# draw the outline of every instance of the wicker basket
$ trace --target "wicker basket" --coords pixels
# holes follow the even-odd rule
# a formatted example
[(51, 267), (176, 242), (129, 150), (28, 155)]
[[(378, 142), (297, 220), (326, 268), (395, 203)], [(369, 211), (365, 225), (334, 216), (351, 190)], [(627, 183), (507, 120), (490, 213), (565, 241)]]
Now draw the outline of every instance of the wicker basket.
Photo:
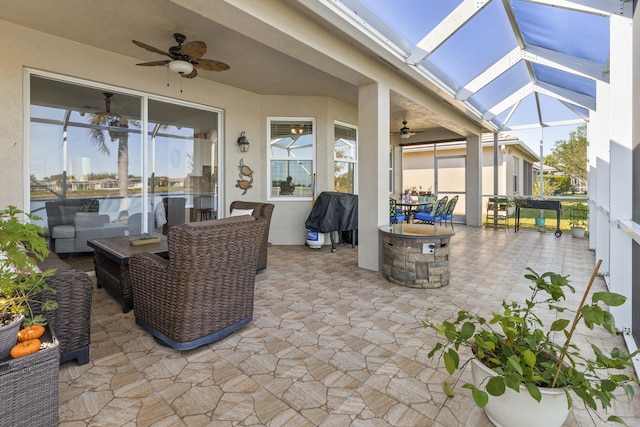
[(4, 359), (0, 361), (0, 424), (8, 426), (54, 426), (58, 424), (58, 389), (59, 367), (59, 343), (48, 326), (45, 335), (40, 339), (45, 347), (33, 354), (16, 359)]

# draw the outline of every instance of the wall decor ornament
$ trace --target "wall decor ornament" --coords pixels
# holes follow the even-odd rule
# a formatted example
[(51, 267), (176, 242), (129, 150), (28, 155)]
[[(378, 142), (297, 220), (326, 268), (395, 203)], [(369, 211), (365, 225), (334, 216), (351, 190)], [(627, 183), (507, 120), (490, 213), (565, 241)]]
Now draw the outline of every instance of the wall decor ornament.
[(249, 166), (244, 164), (243, 159), (240, 159), (239, 166), (238, 165), (239, 173), (239, 178), (240, 178), (237, 182), (236, 187), (240, 188), (243, 192), (242, 195), (245, 195), (248, 189), (252, 188), (253, 178), (253, 170)]

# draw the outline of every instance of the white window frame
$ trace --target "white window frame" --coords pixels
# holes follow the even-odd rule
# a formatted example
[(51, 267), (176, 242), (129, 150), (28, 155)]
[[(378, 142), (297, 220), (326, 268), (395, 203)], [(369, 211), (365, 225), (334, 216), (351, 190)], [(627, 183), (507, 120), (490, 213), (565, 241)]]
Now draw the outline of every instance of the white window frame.
[(513, 156), (512, 161), (513, 159), (513, 174), (512, 185), (513, 187), (511, 192), (515, 194), (519, 192), (519, 172), (520, 168), (519, 166), (520, 160), (517, 156)]
[(391, 144), (389, 147), (389, 172), (388, 170), (389, 176), (388, 175), (389, 184), (389, 194), (392, 195), (395, 193), (394, 188), (394, 148)]
[[(267, 149), (267, 166), (266, 164), (267, 176), (266, 197), (268, 201), (299, 201), (312, 200), (314, 196), (316, 183), (316, 159), (317, 137), (317, 126), (315, 117), (295, 116), (269, 116), (266, 121)], [(271, 124), (275, 121), (311, 122), (312, 128), (312, 139), (311, 156), (295, 158), (295, 160), (307, 161), (311, 161), (312, 166), (311, 175), (311, 193), (309, 196), (295, 195), (272, 195), (272, 169), (271, 164), (273, 160), (282, 161), (291, 161), (291, 157), (275, 157), (272, 155), (271, 144), (272, 139), (271, 132)]]
[[(353, 164), (354, 173), (353, 182), (353, 194), (358, 194), (358, 146), (359, 142), (358, 140), (359, 130), (357, 126), (352, 124), (336, 120), (334, 122), (334, 167), (337, 162), (344, 163), (348, 163)], [(336, 155), (335, 145), (336, 137), (335, 132), (336, 126), (340, 126), (348, 128), (355, 130), (355, 145), (352, 150), (354, 150), (352, 159), (337, 158)], [(333, 179), (334, 183), (334, 191), (335, 189), (335, 171), (334, 173)]]

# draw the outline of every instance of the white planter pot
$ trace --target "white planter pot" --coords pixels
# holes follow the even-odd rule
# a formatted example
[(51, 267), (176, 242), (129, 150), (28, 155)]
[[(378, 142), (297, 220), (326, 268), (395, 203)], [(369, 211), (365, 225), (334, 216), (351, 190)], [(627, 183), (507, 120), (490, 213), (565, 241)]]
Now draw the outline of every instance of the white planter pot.
[(585, 228), (581, 227), (572, 227), (571, 230), (572, 236), (578, 238), (583, 238), (585, 234)]
[[(563, 389), (541, 389), (542, 398), (539, 403), (531, 397), (525, 387), (521, 385), (519, 393), (507, 388), (505, 393), (501, 396), (489, 396), (488, 404), (484, 409), (486, 415), (496, 427), (509, 427), (513, 426), (524, 427), (561, 427), (569, 414), (568, 403)], [(483, 364), (477, 359), (471, 359), (471, 366), (474, 385), (484, 391), (485, 379), (495, 376), (494, 372)]]

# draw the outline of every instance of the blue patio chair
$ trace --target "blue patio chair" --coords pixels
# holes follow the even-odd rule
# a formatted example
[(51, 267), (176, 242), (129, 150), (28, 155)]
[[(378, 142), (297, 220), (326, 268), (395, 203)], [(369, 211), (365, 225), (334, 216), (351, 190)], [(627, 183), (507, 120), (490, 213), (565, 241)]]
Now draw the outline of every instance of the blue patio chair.
[(447, 219), (449, 221), (453, 229), (453, 223), (452, 221), (453, 217), (453, 213), (459, 197), (458, 194), (451, 199), (447, 203), (442, 216), (442, 221), (443, 219), (446, 227), (447, 223)]
[(443, 214), (448, 200), (448, 196), (445, 196), (437, 200), (431, 212), (419, 212), (415, 214), (414, 219), (419, 221), (421, 223), (431, 224), (435, 224), (436, 222), (441, 223)]
[(406, 215), (400, 213), (400, 209), (397, 208), (395, 199), (390, 198), (389, 200), (390, 218), (390, 223), (393, 224), (401, 222), (405, 220), (406, 220)]

